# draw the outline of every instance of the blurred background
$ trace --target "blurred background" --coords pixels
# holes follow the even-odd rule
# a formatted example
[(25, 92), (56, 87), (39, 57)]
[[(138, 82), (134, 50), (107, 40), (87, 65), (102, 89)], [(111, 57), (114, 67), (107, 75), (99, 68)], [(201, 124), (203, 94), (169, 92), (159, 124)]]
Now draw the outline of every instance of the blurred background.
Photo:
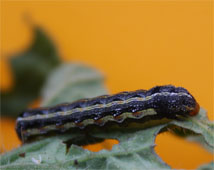
[[(5, 113), (1, 113), (1, 130), (0, 135), (1, 149), (1, 153), (8, 151), (19, 146), (21, 143), (17, 137), (14, 130), (15, 120), (9, 113), (14, 111), (15, 107), (11, 107), (11, 103), (18, 105), (21, 101), (29, 107), (39, 106), (40, 96), (27, 96), (29, 101), (15, 100), (21, 96), (26, 99), (22, 92), (22, 84), (26, 83), (29, 87), (38, 82), (34, 81), (30, 84), (28, 80), (33, 75), (29, 73), (24, 80), (17, 79), (20, 73), (14, 74), (13, 70), (19, 70), (21, 66), (28, 64), (28, 59), (35, 54), (34, 52), (43, 48), (48, 50), (41, 54), (50, 57), (51, 63), (41, 60), (34, 63), (47, 63), (48, 67), (45, 71), (45, 75), (60, 62), (79, 61), (87, 64), (101, 71), (106, 77), (106, 86), (110, 93), (116, 93), (122, 91), (129, 91), (139, 89), (148, 89), (156, 85), (161, 85), (172, 84), (176, 86), (182, 86), (188, 89), (195, 97), (201, 106), (207, 110), (209, 119), (213, 120), (213, 37), (213, 25), (212, 1), (155, 1), (100, 1), (48, 1), (44, 2), (38, 1), (7, 1), (3, 0), (1, 3), (1, 54), (0, 62), (1, 74), (1, 103)], [(193, 169), (204, 163), (207, 163), (213, 160), (213, 155), (205, 150), (198, 144), (177, 137), (167, 132), (159, 135), (156, 139), (156, 151), (163, 160), (174, 168), (180, 168)], [(21, 57), (27, 61), (19, 65), (17, 58)], [(47, 46), (41, 43), (48, 42)], [(42, 82), (46, 77), (41, 77)], [(28, 91), (33, 91), (30, 87)]]

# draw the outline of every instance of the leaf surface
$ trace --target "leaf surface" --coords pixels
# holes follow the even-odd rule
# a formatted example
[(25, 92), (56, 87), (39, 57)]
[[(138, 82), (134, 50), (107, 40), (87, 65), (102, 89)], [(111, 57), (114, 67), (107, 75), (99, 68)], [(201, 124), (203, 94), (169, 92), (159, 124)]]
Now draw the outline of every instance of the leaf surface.
[(214, 162), (212, 162), (208, 164), (205, 164), (199, 167), (198, 170), (214, 170)]
[(202, 108), (201, 107), (199, 114), (195, 116), (190, 118), (186, 121), (174, 121), (170, 123), (180, 128), (177, 128), (175, 129), (177, 134), (180, 135), (183, 133), (185, 136), (189, 137), (193, 137), (192, 140), (194, 140), (202, 144), (203, 145), (208, 145), (209, 148), (213, 150), (214, 148), (214, 123), (213, 121), (209, 121), (205, 110)]
[(78, 63), (65, 63), (61, 65), (55, 70), (54, 70), (48, 79), (42, 91), (42, 105), (44, 106), (55, 105), (60, 103), (71, 102), (72, 102), (79, 99), (99, 96), (100, 95), (107, 94), (107, 91), (104, 84), (103, 80), (103, 75), (95, 69), (85, 65)]

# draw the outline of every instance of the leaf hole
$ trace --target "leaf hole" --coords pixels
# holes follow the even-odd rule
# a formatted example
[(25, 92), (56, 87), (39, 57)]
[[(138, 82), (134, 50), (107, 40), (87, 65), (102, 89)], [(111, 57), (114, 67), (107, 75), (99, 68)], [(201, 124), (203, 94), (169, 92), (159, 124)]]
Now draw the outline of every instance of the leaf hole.
[[(197, 143), (193, 140), (192, 142), (189, 137), (188, 140), (184, 138), (187, 134), (187, 132), (180, 133), (183, 131), (179, 131), (179, 136), (178, 136), (173, 133), (169, 132), (165, 132), (158, 135), (156, 139), (156, 143), (155, 152), (160, 156), (162, 160), (172, 167), (174, 169), (195, 169), (206, 162), (209, 162), (213, 160), (213, 158), (212, 153), (211, 153), (204, 148), (198, 143)], [(197, 155), (193, 160), (193, 155)], [(193, 137), (197, 137), (196, 134), (195, 136), (191, 136)], [(180, 129), (176, 129), (177, 131)]]
[(108, 139), (97, 137), (96, 137), (89, 135), (85, 135), (83, 136), (78, 136), (74, 138), (63, 141), (64, 144), (66, 144), (66, 153), (68, 152), (71, 146), (72, 145), (76, 145), (80, 146), (84, 149), (86, 149), (93, 152), (97, 152), (103, 149), (110, 150), (112, 149), (115, 144), (119, 144), (119, 141), (115, 139)]
[(99, 151), (104, 149), (107, 150), (112, 150), (113, 146), (120, 143), (119, 142), (119, 141), (115, 139), (105, 139), (104, 141), (94, 144), (93, 144), (82, 146), (83, 148), (93, 152), (99, 152)]

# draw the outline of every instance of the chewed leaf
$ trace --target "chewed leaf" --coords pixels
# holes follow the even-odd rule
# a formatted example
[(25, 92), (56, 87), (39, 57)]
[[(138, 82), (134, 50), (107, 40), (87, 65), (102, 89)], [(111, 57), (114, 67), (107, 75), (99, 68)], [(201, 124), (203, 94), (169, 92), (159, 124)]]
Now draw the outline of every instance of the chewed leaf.
[[(194, 139), (197, 140), (201, 143), (204, 144), (202, 143), (208, 144), (208, 146), (214, 149), (214, 122), (209, 121), (205, 110), (202, 108), (201, 108), (198, 115), (192, 117), (185, 121), (174, 121), (170, 123), (177, 126), (182, 130), (184, 131), (187, 129), (191, 132), (192, 132), (198, 135), (200, 135), (204, 138), (197, 138)], [(178, 130), (177, 132), (179, 135), (179, 129), (176, 130)], [(191, 134), (188, 135), (191, 136)], [(202, 140), (202, 139), (203, 139), (203, 143)]]
[[(1, 160), (2, 168), (3, 169), (11, 168), (16, 166), (17, 169), (22, 169), (25, 164), (25, 168), (36, 168), (42, 169), (49, 168), (74, 169), (141, 169), (170, 169), (155, 153), (153, 149), (155, 145), (154, 143), (155, 137), (160, 130), (164, 126), (162, 125), (151, 128), (142, 130), (129, 131), (125, 132), (115, 131), (110, 131), (105, 134), (106, 137), (111, 138), (117, 139), (121, 142), (117, 145), (115, 145), (111, 151), (103, 150), (99, 152), (92, 152), (85, 150), (80, 147), (75, 145), (71, 145), (68, 152), (66, 152), (66, 145), (63, 141), (67, 140), (75, 136), (75, 134), (66, 135), (58, 137), (53, 137), (36, 142), (31, 144), (27, 144), (13, 151), (2, 156)], [(20, 152), (25, 152), (26, 157), (19, 157)]]
[(103, 81), (103, 77), (102, 74), (95, 69), (84, 65), (79, 63), (66, 63), (64, 64), (63, 64), (54, 71), (49, 78), (43, 89), (42, 96), (42, 105), (44, 106), (53, 105), (66, 102), (71, 102), (79, 99), (91, 97), (95, 97), (107, 93), (107, 89), (106, 91)]
[(206, 112), (201, 108), (199, 115), (195, 117), (191, 117), (183, 121), (162, 122), (162, 125), (156, 125), (151, 122), (150, 126), (144, 127), (139, 126), (127, 127), (124, 129), (117, 128), (109, 130), (91, 130), (90, 135), (109, 139), (109, 138), (118, 140), (119, 144), (113, 146), (112, 151), (103, 150), (96, 152), (91, 152), (79, 146), (71, 144), (68, 149), (65, 142), (80, 135), (77, 133), (68, 134), (52, 137), (35, 142), (31, 144), (27, 144), (15, 150), (1, 156), (1, 169), (8, 169), (16, 167), (16, 169), (21, 169), (24, 167), (30, 169), (34, 168), (41, 169), (92, 169), (169, 169), (169, 166), (164, 163), (157, 155), (154, 151), (155, 139), (158, 133), (165, 129), (174, 125), (178, 126), (182, 130), (188, 130), (193, 132), (190, 134), (197, 134), (202, 136), (203, 142), (207, 142), (211, 147), (213, 142), (209, 140), (214, 136), (210, 132), (209, 126), (213, 124), (206, 117)]

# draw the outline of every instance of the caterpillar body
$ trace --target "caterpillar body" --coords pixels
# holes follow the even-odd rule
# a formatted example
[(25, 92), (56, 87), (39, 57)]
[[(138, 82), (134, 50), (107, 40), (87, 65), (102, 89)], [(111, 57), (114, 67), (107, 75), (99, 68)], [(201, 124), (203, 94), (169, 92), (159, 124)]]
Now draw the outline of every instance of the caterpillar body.
[(44, 135), (50, 132), (63, 132), (74, 128), (83, 129), (91, 125), (99, 127), (107, 125), (108, 122), (114, 122), (118, 124), (122, 124), (127, 120), (137, 121), (146, 117), (151, 119), (155, 117), (156, 119), (166, 118), (173, 119), (179, 116), (193, 116), (197, 114), (199, 110), (199, 105), (191, 94), (185, 89), (181, 87), (177, 87), (170, 85), (164, 86), (157, 86), (147, 90), (140, 90), (129, 92), (123, 92), (112, 95), (105, 95), (92, 98), (79, 100), (72, 103), (66, 103), (57, 105), (53, 107), (48, 107), (33, 109), (29, 109), (25, 111), (17, 118), (16, 125), (16, 131), (19, 137), (23, 142), (27, 141), (29, 137), (41, 135)]

